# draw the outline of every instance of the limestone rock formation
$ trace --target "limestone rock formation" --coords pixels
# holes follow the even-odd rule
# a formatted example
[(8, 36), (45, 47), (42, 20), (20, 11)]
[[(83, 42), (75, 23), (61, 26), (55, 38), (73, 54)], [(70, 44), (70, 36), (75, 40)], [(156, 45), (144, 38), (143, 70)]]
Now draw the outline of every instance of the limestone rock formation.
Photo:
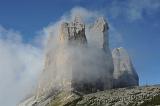
[(87, 37), (87, 48), (81, 48), (83, 53), (80, 53), (84, 55), (81, 57), (80, 57), (82, 61), (80, 61), (84, 64), (78, 64), (77, 68), (75, 72), (73, 70), (73, 76), (72, 85), (73, 89), (84, 93), (89, 93), (99, 91), (97, 90), (111, 89), (113, 85), (113, 65), (112, 56), (109, 48), (108, 39), (108, 25), (104, 18), (102, 17), (101, 17), (97, 19), (93, 25), (89, 30), (86, 35)]
[(58, 35), (58, 46), (53, 50), (49, 50), (47, 53), (45, 65), (44, 70), (40, 79), (38, 88), (37, 89), (37, 98), (42, 97), (42, 95), (45, 97), (51, 93), (58, 89), (59, 90), (65, 89), (66, 90), (70, 90), (72, 89), (80, 92), (87, 93), (95, 92), (99, 90), (111, 89), (113, 86), (113, 65), (111, 53), (109, 48), (108, 39), (108, 25), (104, 19), (102, 18), (98, 18), (98, 19), (90, 30), (90, 32), (95, 33), (95, 35), (89, 34), (90, 38), (94, 38), (96, 42), (95, 42), (90, 43), (86, 42), (91, 40), (86, 38), (85, 29), (85, 25), (78, 16), (77, 16), (73, 22), (66, 23), (62, 23), (61, 26), (60, 31), (60, 35)]
[(99, 48), (105, 49), (107, 48), (108, 50), (109, 46), (109, 37), (108, 32), (109, 28), (108, 24), (104, 18), (102, 17), (101, 17), (97, 18), (97, 19), (92, 26), (91, 25), (87, 34), (88, 36), (87, 35), (88, 39), (88, 42), (92, 44), (90, 45), (92, 45)]
[(114, 71), (113, 75), (114, 81), (114, 88), (124, 87), (135, 86), (139, 85), (139, 80), (138, 75), (135, 70), (132, 63), (130, 58), (127, 52), (124, 48), (120, 47), (121, 48), (115, 48), (112, 53), (113, 60), (114, 66)]
[[(44, 69), (40, 78), (39, 84), (37, 90), (36, 98), (42, 97), (42, 95), (45, 97), (51, 93), (51, 92), (55, 92), (55, 91), (64, 89), (69, 90), (71, 89), (72, 74), (72, 70), (75, 70), (73, 66), (72, 68), (74, 62), (76, 61), (76, 57), (74, 51), (77, 51), (82, 52), (77, 48), (81, 48), (81, 46), (86, 45), (87, 41), (85, 34), (85, 25), (84, 25), (79, 17), (76, 17), (74, 21), (69, 23), (66, 22), (61, 24), (60, 30), (60, 34), (57, 37), (59, 38), (55, 40), (56, 44), (55, 44), (56, 46), (49, 49), (46, 56)], [(52, 44), (52, 40), (49, 40), (48, 44)]]
[[(139, 81), (138, 76), (133, 66), (130, 58), (127, 52), (122, 48), (117, 48), (113, 50), (112, 55), (109, 46), (109, 38), (108, 31), (109, 29), (108, 24), (103, 17), (98, 18), (92, 26), (88, 28), (86, 28), (84, 23), (81, 21), (80, 17), (76, 17), (73, 22), (68, 22), (62, 23), (60, 29), (58, 29), (60, 33), (58, 35), (56, 39), (50, 38), (48, 42), (44, 68), (39, 80), (39, 83), (35, 95), (22, 103), (18, 106), (84, 106), (83, 103), (87, 101), (83, 99), (89, 96), (85, 94), (87, 94), (114, 88), (134, 86), (138, 85)], [(98, 96), (97, 100), (102, 96), (108, 94), (107, 92), (99, 96), (98, 97), (99, 93), (95, 94), (95, 96), (91, 96), (90, 100), (91, 100)], [(82, 95), (86, 95), (84, 98), (82, 98)], [(108, 96), (105, 98), (109, 98)]]
[(81, 20), (81, 18), (77, 16), (73, 22), (68, 23), (66, 22), (61, 24), (61, 30), (60, 28), (61, 32), (60, 30), (61, 33), (59, 37), (60, 37), (60, 41), (64, 43), (65, 42), (72, 43), (70, 42), (75, 42), (76, 44), (79, 43), (86, 43), (87, 41), (85, 34), (85, 26)]

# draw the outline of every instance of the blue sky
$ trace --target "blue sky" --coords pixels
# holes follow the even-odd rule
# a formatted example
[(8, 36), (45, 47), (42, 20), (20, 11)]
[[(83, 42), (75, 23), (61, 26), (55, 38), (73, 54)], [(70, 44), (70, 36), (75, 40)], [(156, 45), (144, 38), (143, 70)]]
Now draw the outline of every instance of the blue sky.
[(115, 36), (114, 34), (120, 35), (121, 39), (120, 43), (117, 38), (117, 44), (111, 44), (111, 49), (117, 47), (122, 46), (127, 49), (133, 61), (135, 68), (139, 74), (140, 80), (140, 84), (153, 84), (160, 83), (160, 0), (13, 0), (0, 0), (0, 25), (7, 29), (12, 29), (17, 31), (22, 34), (23, 42), (29, 42), (33, 40), (37, 36), (37, 32), (52, 23), (56, 22), (61, 16), (69, 11), (74, 7), (78, 6), (94, 11), (98, 11), (103, 14), (107, 19), (110, 25), (114, 27), (115, 31), (110, 32), (110, 37)]
[(81, 7), (82, 12), (91, 13), (97, 15), (97, 12), (103, 15), (108, 21), (109, 25), (110, 47), (112, 51), (116, 47), (124, 47), (128, 52), (132, 59), (135, 68), (139, 75), (140, 81), (140, 85), (151, 84), (160, 84), (160, 0), (13, 0), (0, 0), (0, 85), (0, 96), (0, 104), (3, 104), (3, 106), (16, 106), (18, 102), (27, 95), (31, 93), (35, 89), (38, 77), (41, 72), (43, 68), (44, 58), (44, 50), (38, 45), (43, 45), (43, 43), (46, 39), (46, 36), (50, 34), (53, 30), (52, 29), (57, 21), (61, 20), (61, 16), (68, 16), (68, 13), (71, 13), (77, 7)]

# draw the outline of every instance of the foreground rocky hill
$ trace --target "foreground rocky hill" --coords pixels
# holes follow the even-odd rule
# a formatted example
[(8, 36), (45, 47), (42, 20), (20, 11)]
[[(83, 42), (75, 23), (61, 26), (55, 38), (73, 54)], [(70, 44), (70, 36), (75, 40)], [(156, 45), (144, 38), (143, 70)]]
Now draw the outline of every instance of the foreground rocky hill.
[[(53, 95), (55, 96), (50, 96), (46, 98), (41, 99), (41, 100), (34, 101), (30, 100), (35, 97), (28, 99), (28, 103), (26, 102), (23, 106), (156, 106), (160, 105), (160, 86), (143, 86), (145, 87), (141, 87), (123, 88), (115, 89), (102, 91), (96, 92), (98, 93), (93, 93), (85, 95), (73, 91), (69, 92), (64, 92), (62, 91), (56, 94)], [(20, 105), (21, 106), (22, 106), (22, 104)]]

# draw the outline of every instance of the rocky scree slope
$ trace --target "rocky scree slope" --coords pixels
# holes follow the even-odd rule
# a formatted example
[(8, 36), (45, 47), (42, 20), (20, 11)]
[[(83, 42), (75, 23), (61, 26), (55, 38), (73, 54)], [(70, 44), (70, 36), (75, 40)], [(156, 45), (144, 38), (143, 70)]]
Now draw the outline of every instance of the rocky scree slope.
[(60, 92), (56, 94), (58, 95), (52, 96), (50, 97), (45, 100), (41, 101), (40, 102), (32, 106), (156, 106), (160, 105), (160, 87), (152, 86), (146, 86), (142, 87), (135, 87), (114, 89), (110, 90), (100, 91), (96, 93), (93, 93), (85, 95), (73, 91), (69, 92)]

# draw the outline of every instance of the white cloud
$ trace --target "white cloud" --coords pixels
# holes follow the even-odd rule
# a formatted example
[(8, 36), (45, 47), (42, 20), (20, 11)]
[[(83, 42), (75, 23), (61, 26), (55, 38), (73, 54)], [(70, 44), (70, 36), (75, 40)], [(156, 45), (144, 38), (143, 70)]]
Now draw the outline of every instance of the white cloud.
[(128, 9), (128, 14), (130, 15), (128, 15), (131, 20), (135, 20), (145, 18), (143, 16), (143, 12), (144, 12), (148, 15), (152, 15), (157, 12), (158, 8), (160, 8), (160, 1), (158, 0), (145, 0), (133, 1), (133, 0), (129, 2)]
[[(93, 25), (95, 20), (96, 20), (96, 18), (103, 16), (103, 14), (104, 10), (103, 12), (99, 11), (93, 11), (80, 7), (76, 7), (72, 9), (69, 13), (69, 14), (62, 16), (62, 20), (60, 21), (69, 21), (73, 20), (76, 16), (80, 16), (86, 24), (86, 36), (88, 37), (87, 35), (88, 31), (87, 33), (87, 28), (91, 26), (89, 25)], [(111, 24), (113, 23), (108, 22), (109, 26), (109, 38), (110, 44), (111, 46), (109, 47), (118, 47), (122, 45), (123, 43), (123, 35), (120, 33), (118, 31), (114, 26), (114, 25)], [(107, 17), (104, 18), (107, 20)]]
[(41, 71), (42, 67), (43, 54), (42, 50), (30, 44), (26, 44), (22, 42), (21, 34), (13, 30), (9, 30), (4, 28), (1, 26), (0, 27), (0, 96), (0, 104), (4, 106), (14, 106), (27, 95), (31, 93), (35, 87), (36, 82), (38, 75)]
[[(50, 40), (48, 45), (47, 48), (46, 67), (44, 68), (46, 69), (42, 75), (40, 82), (39, 89), (40, 95), (42, 94), (41, 90), (47, 90), (46, 92), (55, 87), (56, 88), (63, 85), (64, 81), (65, 79), (65, 81), (73, 79), (79, 81), (84, 81), (82, 80), (86, 79), (86, 81), (91, 82), (96, 80), (103, 76), (107, 79), (111, 79), (111, 76), (109, 72), (106, 76), (107, 71), (106, 73), (107, 68), (109, 70), (113, 68), (113, 64), (108, 60), (111, 60), (111, 56), (110, 52), (107, 47), (106, 49), (108, 50), (107, 55), (106, 55), (104, 51), (99, 48), (100, 46), (94, 43), (102, 43), (101, 37), (103, 37), (103, 36), (102, 32), (98, 33), (97, 34), (96, 31), (90, 30), (89, 31), (89, 27), (85, 26), (86, 30), (86, 35), (88, 44), (88, 48), (82, 47), (81, 49), (81, 46), (69, 45), (59, 43), (59, 39), (57, 44), (57, 41), (56, 43), (59, 33), (59, 27), (63, 21), (64, 22), (73, 21), (76, 16), (78, 16), (82, 18), (86, 25), (91, 23), (94, 24), (93, 20), (94, 21), (96, 22), (95, 18), (102, 16), (101, 14), (95, 11), (91, 11), (84, 8), (78, 7), (76, 7), (61, 17), (59, 21), (55, 23), (51, 24), (51, 25), (44, 29), (45, 34), (50, 36), (49, 40)], [(111, 83), (109, 82), (104, 83), (107, 84), (106, 87), (110, 87)], [(98, 73), (97, 69), (99, 70), (99, 68), (102, 72)], [(97, 36), (101, 36), (100, 39), (96, 39), (100, 37), (96, 37)], [(77, 73), (72, 76), (73, 74), (71, 73)], [(46, 79), (50, 80), (49, 83)], [(104, 82), (107, 80), (103, 80)], [(95, 37), (94, 35), (96, 33)]]
[(158, 11), (160, 7), (160, 1), (158, 0), (127, 0), (123, 1), (115, 0), (116, 1), (112, 1), (111, 5), (109, 7), (110, 14), (112, 17), (113, 18), (119, 18), (119, 16), (120, 16), (124, 17), (130, 21), (134, 21), (136, 20), (143, 19), (144, 17), (143, 13), (144, 15), (144, 13), (149, 16), (153, 15), (158, 12)]
[(95, 18), (102, 16), (102, 14), (100, 12), (96, 11), (91, 11), (81, 7), (76, 7), (72, 9), (70, 13), (70, 16), (72, 20), (77, 16), (82, 16), (80, 17), (84, 20), (83, 21), (87, 22)]

